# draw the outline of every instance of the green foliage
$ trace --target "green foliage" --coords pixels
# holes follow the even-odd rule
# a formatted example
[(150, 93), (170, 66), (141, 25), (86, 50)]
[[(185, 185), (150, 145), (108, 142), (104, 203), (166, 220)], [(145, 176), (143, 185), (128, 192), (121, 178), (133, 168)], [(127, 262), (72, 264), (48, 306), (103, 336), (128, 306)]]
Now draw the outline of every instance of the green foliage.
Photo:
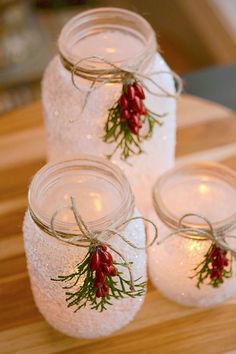
[[(70, 307), (75, 306), (75, 312), (88, 305), (92, 308), (101, 312), (107, 309), (107, 305), (112, 305), (111, 299), (120, 299), (129, 297), (134, 298), (138, 296), (142, 296), (145, 292), (146, 282), (140, 282), (140, 277), (134, 281), (134, 290), (130, 290), (130, 281), (122, 277), (122, 272), (118, 272), (116, 277), (107, 276), (105, 282), (110, 287), (107, 297), (96, 298), (96, 293), (97, 289), (94, 284), (95, 278), (95, 271), (90, 270), (90, 262), (91, 256), (95, 249), (91, 247), (85, 257), (76, 267), (75, 272), (68, 275), (59, 275), (58, 278), (50, 280), (70, 283), (62, 288), (66, 290), (66, 298), (67, 306)], [(125, 263), (113, 263), (116, 265), (127, 267)]]
[(164, 115), (158, 115), (152, 112), (148, 111), (147, 115), (141, 117), (142, 124), (148, 131), (143, 135), (136, 135), (131, 132), (128, 125), (128, 121), (123, 121), (120, 119), (121, 111), (119, 102), (115, 102), (117, 103), (109, 110), (109, 115), (104, 127), (105, 133), (103, 138), (104, 142), (111, 143), (116, 143), (116, 146), (114, 150), (111, 155), (106, 156), (110, 159), (117, 150), (120, 150), (120, 159), (125, 160), (133, 155), (138, 155), (144, 152), (141, 146), (142, 142), (148, 139), (152, 136), (154, 128), (156, 124), (160, 126), (163, 124), (158, 118), (164, 117)]
[(194, 269), (195, 274), (191, 277), (190, 276), (191, 279), (196, 278), (197, 278), (197, 282), (196, 286), (200, 289), (200, 286), (208, 280), (207, 284), (213, 286), (214, 288), (218, 288), (224, 281), (224, 279), (229, 278), (232, 276), (232, 255), (229, 263), (229, 267), (225, 269), (225, 267), (221, 272), (221, 276), (218, 278), (211, 278), (212, 270), (212, 252), (213, 252), (215, 247), (216, 247), (214, 243), (212, 243), (204, 257), (203, 261), (196, 267)]

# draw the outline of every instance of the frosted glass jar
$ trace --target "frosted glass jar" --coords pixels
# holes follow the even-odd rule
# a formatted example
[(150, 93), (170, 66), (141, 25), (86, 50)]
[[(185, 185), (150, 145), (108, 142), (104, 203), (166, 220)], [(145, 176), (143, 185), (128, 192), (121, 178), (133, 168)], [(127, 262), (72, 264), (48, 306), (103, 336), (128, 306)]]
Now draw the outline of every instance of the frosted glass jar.
[[(106, 311), (101, 312), (85, 307), (74, 313), (75, 307), (68, 308), (65, 299), (65, 289), (62, 289), (63, 283), (50, 280), (61, 275), (72, 274), (76, 265), (82, 260), (88, 249), (69, 244), (49, 235), (45, 230), (50, 227), (50, 220), (55, 211), (64, 206), (70, 206), (70, 196), (75, 197), (78, 210), (87, 224), (94, 231), (103, 230), (109, 228), (115, 229), (123, 222), (138, 213), (134, 205), (134, 199), (128, 181), (119, 168), (103, 159), (80, 157), (79, 159), (46, 165), (34, 177), (29, 190), (29, 205), (31, 212), (27, 211), (24, 222), (24, 239), (26, 255), (32, 290), (37, 307), (44, 317), (53, 327), (70, 336), (89, 338), (108, 335), (129, 323), (139, 310), (144, 300), (144, 296), (112, 300), (113, 305), (108, 307)], [(138, 250), (131, 247), (118, 237), (114, 236), (108, 241), (116, 250), (123, 254), (128, 262), (133, 262), (132, 269), (134, 279), (141, 277), (146, 281), (146, 254), (144, 250)], [(126, 228), (121, 231), (124, 236), (138, 246), (143, 247), (145, 243), (145, 232), (142, 220), (138, 219), (128, 224)], [(79, 234), (72, 211), (64, 208), (59, 214), (56, 221), (56, 229), (67, 234)], [(125, 268), (121, 266), (125, 278), (129, 278)], [(113, 258), (119, 262), (118, 256), (111, 251)]]
[[(100, 8), (82, 13), (70, 20), (63, 28), (58, 41), (59, 52), (50, 63), (45, 72), (42, 84), (42, 97), (48, 141), (48, 154), (49, 160), (75, 157), (79, 154), (86, 153), (104, 157), (114, 150), (115, 144), (103, 143), (104, 125), (108, 115), (108, 110), (120, 97), (122, 87), (121, 83), (108, 83), (91, 93), (83, 111), (86, 94), (75, 88), (72, 83), (71, 67), (67, 69), (67, 64), (63, 65), (62, 55), (73, 66), (83, 58), (93, 55), (102, 57), (121, 67), (136, 69), (145, 74), (155, 71), (166, 72), (152, 77), (156, 82), (171, 94), (175, 94), (174, 81), (170, 70), (157, 49), (157, 45), (154, 31), (146, 20), (137, 14), (123, 9), (113, 8)], [(125, 173), (128, 178), (135, 195), (138, 207), (146, 216), (151, 206), (151, 187), (158, 176), (166, 170), (173, 166), (175, 153), (176, 117), (176, 98), (154, 96), (146, 92), (145, 104), (150, 110), (159, 114), (167, 114), (163, 120), (163, 127), (155, 126), (153, 137), (142, 144), (145, 153), (128, 159), (128, 163), (121, 160), (119, 151), (113, 156), (113, 160)], [(105, 69), (107, 65), (89, 60), (81, 62), (79, 66), (93, 77), (95, 71)], [(91, 81), (75, 75), (76, 86), (87, 90), (91, 85)], [(148, 86), (163, 95), (163, 92), (149, 83)]]
[[(158, 223), (160, 240), (178, 228), (178, 220), (185, 214), (192, 213), (206, 217), (211, 223), (216, 233), (221, 235), (223, 230), (227, 229), (226, 234), (235, 234), (235, 230), (228, 228), (232, 221), (236, 219), (236, 174), (222, 165), (213, 163), (194, 163), (172, 170), (161, 177), (154, 186), (153, 195), (154, 204), (158, 217)], [(206, 283), (197, 288), (197, 278), (190, 279), (194, 274), (194, 268), (202, 261), (212, 242), (198, 234), (192, 235), (182, 232), (167, 239), (160, 244), (149, 249), (149, 262), (150, 276), (153, 283), (166, 297), (181, 304), (200, 307), (205, 307), (220, 303), (236, 293), (235, 261), (233, 262), (232, 277), (225, 280), (217, 289)], [(207, 224), (197, 217), (188, 217), (184, 223), (184, 227), (199, 227), (207, 230)], [(236, 239), (226, 239), (234, 249), (236, 245)]]

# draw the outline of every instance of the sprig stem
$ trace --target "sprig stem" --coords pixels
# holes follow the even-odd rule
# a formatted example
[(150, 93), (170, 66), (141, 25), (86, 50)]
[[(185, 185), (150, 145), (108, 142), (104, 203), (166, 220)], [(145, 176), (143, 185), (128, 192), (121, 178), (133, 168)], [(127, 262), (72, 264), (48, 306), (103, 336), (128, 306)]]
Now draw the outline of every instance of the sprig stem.
[[(97, 288), (95, 286), (95, 272), (90, 267), (91, 257), (94, 251), (94, 247), (90, 247), (85, 257), (76, 267), (75, 272), (67, 275), (60, 275), (55, 279), (51, 279), (54, 281), (58, 281), (70, 284), (62, 287), (66, 290), (66, 297), (67, 307), (75, 307), (75, 312), (86, 306), (90, 306), (90, 308), (100, 311), (106, 310), (108, 305), (112, 305), (112, 299), (133, 298), (141, 296), (145, 293), (146, 282), (141, 282), (139, 278), (134, 281), (134, 291), (130, 290), (130, 281), (124, 278), (122, 272), (118, 272), (115, 277), (108, 275), (106, 277), (105, 284), (109, 286), (109, 293), (104, 297), (98, 298), (96, 295)], [(114, 264), (120, 267), (127, 267), (127, 263), (118, 263), (114, 262)]]
[(141, 145), (143, 141), (148, 139), (152, 136), (154, 128), (156, 124), (162, 126), (163, 122), (156, 118), (159, 115), (155, 115), (149, 111), (147, 114), (142, 116), (142, 120), (143, 126), (147, 128), (147, 132), (143, 135), (136, 135), (131, 132), (128, 125), (127, 121), (120, 120), (121, 110), (119, 102), (115, 102), (117, 103), (109, 110), (109, 115), (104, 127), (105, 131), (104, 138), (104, 142), (109, 143), (115, 143), (117, 144), (115, 148), (111, 154), (106, 157), (111, 158), (117, 150), (120, 150), (120, 159), (125, 160), (131, 156), (138, 155), (144, 152)]

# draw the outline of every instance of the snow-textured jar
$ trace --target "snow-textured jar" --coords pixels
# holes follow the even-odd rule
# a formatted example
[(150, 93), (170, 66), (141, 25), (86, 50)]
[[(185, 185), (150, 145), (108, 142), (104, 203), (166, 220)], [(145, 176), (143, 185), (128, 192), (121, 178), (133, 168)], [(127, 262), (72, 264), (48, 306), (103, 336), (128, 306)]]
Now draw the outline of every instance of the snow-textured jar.
[[(135, 70), (147, 75), (151, 72), (158, 72), (160, 73), (151, 77), (156, 83), (171, 95), (175, 95), (175, 86), (171, 71), (157, 50), (157, 45), (154, 31), (146, 20), (137, 14), (120, 8), (99, 8), (82, 13), (70, 20), (63, 28), (59, 38), (58, 45), (60, 54), (55, 56), (46, 69), (42, 84), (42, 97), (48, 141), (48, 154), (49, 160), (75, 157), (82, 153), (91, 154), (103, 157), (112, 153), (116, 145), (103, 142), (104, 126), (108, 116), (108, 111), (121, 96), (122, 84), (118, 82), (108, 82), (104, 84), (98, 83), (99, 87), (90, 94), (85, 105), (86, 94), (83, 90), (88, 90), (93, 82), (87, 78), (98, 79), (99, 70), (112, 69), (110, 65), (95, 60), (87, 60), (80, 62), (81, 59), (93, 56), (99, 56), (120, 67)], [(165, 123), (161, 126), (155, 126), (153, 136), (142, 143), (142, 147), (145, 152), (137, 156), (132, 156), (126, 161), (120, 160), (120, 150), (113, 156), (113, 160), (126, 174), (133, 190), (141, 212), (147, 214), (151, 206), (151, 187), (159, 175), (173, 166), (175, 153), (176, 117), (176, 99), (168, 96), (151, 82), (145, 80), (145, 84), (163, 97), (158, 97), (145, 91), (146, 96), (145, 103), (148, 109), (159, 114), (167, 114), (162, 120)], [(80, 75), (74, 76), (76, 86), (82, 89), (78, 90), (72, 83), (72, 69), (80, 67)]]
[[(180, 167), (164, 174), (157, 182), (154, 187), (153, 194), (154, 206), (157, 212), (160, 241), (160, 245), (156, 245), (149, 249), (149, 269), (152, 282), (166, 297), (181, 304), (190, 306), (205, 307), (220, 303), (236, 293), (236, 275), (235, 262), (232, 263), (232, 277), (224, 280), (223, 284), (216, 288), (209, 284), (210, 278), (205, 279), (204, 283), (197, 287), (198, 277), (191, 278), (195, 273), (194, 268), (200, 264), (212, 244), (210, 240), (197, 232), (192, 233), (182, 232), (165, 239), (166, 236), (178, 229), (178, 222), (182, 216), (191, 213), (203, 216), (209, 220), (216, 235), (229, 234), (236, 234), (232, 227), (232, 222), (236, 220), (236, 174), (224, 166), (219, 164), (204, 162), (200, 162)], [(209, 230), (209, 226), (201, 218), (194, 216), (185, 218), (182, 226), (196, 229)], [(227, 238), (227, 241), (231, 247), (236, 248), (236, 239)]]
[[(74, 197), (80, 214), (91, 230), (117, 229), (120, 224), (133, 216), (139, 215), (134, 205), (134, 199), (128, 181), (119, 168), (104, 159), (89, 157), (80, 157), (80, 158), (52, 164), (48, 164), (39, 171), (34, 177), (29, 190), (29, 210), (26, 214), (24, 222), (24, 239), (28, 268), (34, 299), (39, 310), (45, 318), (53, 327), (70, 336), (90, 338), (108, 335), (129, 323), (140, 309), (144, 299), (144, 295), (135, 298), (111, 299), (112, 305), (102, 312), (90, 309), (88, 305), (76, 312), (74, 307), (67, 307), (64, 285), (60, 282), (51, 280), (56, 278), (60, 275), (70, 274), (75, 270), (75, 266), (83, 259), (88, 250), (87, 248), (79, 247), (53, 237), (46, 231), (51, 229), (50, 222), (53, 214), (60, 209), (55, 225), (57, 231), (67, 235), (79, 234), (78, 226), (75, 222), (73, 213), (70, 209), (70, 196)], [(138, 250), (130, 246), (117, 236), (113, 236), (109, 241), (113, 248), (122, 254), (128, 262), (132, 262), (132, 273), (135, 280), (140, 277), (146, 282), (146, 250)], [(139, 247), (145, 247), (145, 231), (143, 221), (139, 219), (128, 223), (126, 227), (119, 231), (127, 239)], [(128, 280), (127, 268), (117, 266)], [(114, 260), (122, 262), (118, 255), (111, 251)]]

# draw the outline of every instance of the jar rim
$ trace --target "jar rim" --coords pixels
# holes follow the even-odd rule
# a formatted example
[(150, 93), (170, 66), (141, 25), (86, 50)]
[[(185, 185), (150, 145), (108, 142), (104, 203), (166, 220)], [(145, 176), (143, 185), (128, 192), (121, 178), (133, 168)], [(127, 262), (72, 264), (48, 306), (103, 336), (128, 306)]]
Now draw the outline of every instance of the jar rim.
[[(61, 55), (63, 64), (63, 66), (66, 60), (72, 67), (78, 64), (83, 57), (74, 56), (71, 52), (69, 47), (70, 41), (69, 42), (70, 36), (81, 35), (83, 39), (87, 33), (91, 35), (92, 22), (97, 19), (107, 21), (111, 26), (115, 26), (114, 23), (115, 19), (118, 19), (117, 26), (121, 27), (122, 23), (124, 23), (124, 27), (131, 29), (132, 25), (137, 27), (136, 32), (143, 36), (143, 47), (137, 55), (127, 59), (116, 61), (112, 61), (115, 65), (128, 67), (135, 62), (134, 67), (138, 62), (141, 66), (149, 51), (152, 55), (156, 52), (157, 46), (155, 33), (153, 29), (146, 19), (136, 13), (123, 8), (111, 7), (102, 7), (84, 11), (73, 17), (64, 25), (59, 36), (58, 43), (59, 51)], [(108, 68), (106, 63), (97, 62), (93, 57), (93, 59), (80, 63), (78, 68), (83, 72), (84, 70), (92, 72), (94, 70)], [(79, 41), (77, 37), (75, 41)], [(113, 68), (109, 67), (110, 71)]]
[[(64, 171), (78, 171), (87, 172), (96, 171), (100, 173), (100, 175), (115, 181), (121, 189), (121, 200), (119, 206), (109, 213), (92, 221), (86, 221), (86, 223), (91, 230), (101, 231), (110, 227), (115, 228), (121, 224), (133, 215), (134, 207), (134, 197), (129, 183), (126, 177), (119, 167), (103, 158), (100, 158), (88, 155), (82, 155), (77, 158), (63, 161), (57, 161), (49, 163), (42, 167), (34, 176), (29, 188), (28, 195), (28, 208), (33, 219), (45, 232), (51, 230), (51, 223), (52, 215), (46, 214), (37, 208), (37, 197), (45, 183), (46, 179), (51, 177), (51, 179)], [(71, 234), (78, 234), (78, 228), (76, 222), (69, 222), (55, 221), (55, 229), (59, 232), (66, 234), (69, 229)], [(71, 208), (69, 204), (67, 208)]]
[[(178, 230), (180, 218), (175, 215), (166, 205), (161, 194), (161, 190), (166, 183), (179, 174), (183, 173), (188, 176), (193, 175), (194, 172), (198, 173), (203, 171), (210, 176), (217, 175), (223, 182), (236, 189), (236, 173), (231, 169), (219, 163), (203, 161), (186, 164), (172, 169), (163, 174), (156, 182), (153, 187), (152, 196), (154, 208), (161, 221), (173, 230)], [(210, 221), (216, 235), (221, 235), (235, 227), (236, 215), (236, 211), (227, 217), (213, 222)], [(201, 224), (185, 221), (180, 225), (184, 228), (209, 230), (209, 226), (206, 224)], [(188, 238), (202, 240), (208, 240), (206, 236), (197, 235), (193, 233), (189, 233), (179, 232), (180, 235)], [(205, 217), (205, 215), (199, 215), (199, 217)]]

